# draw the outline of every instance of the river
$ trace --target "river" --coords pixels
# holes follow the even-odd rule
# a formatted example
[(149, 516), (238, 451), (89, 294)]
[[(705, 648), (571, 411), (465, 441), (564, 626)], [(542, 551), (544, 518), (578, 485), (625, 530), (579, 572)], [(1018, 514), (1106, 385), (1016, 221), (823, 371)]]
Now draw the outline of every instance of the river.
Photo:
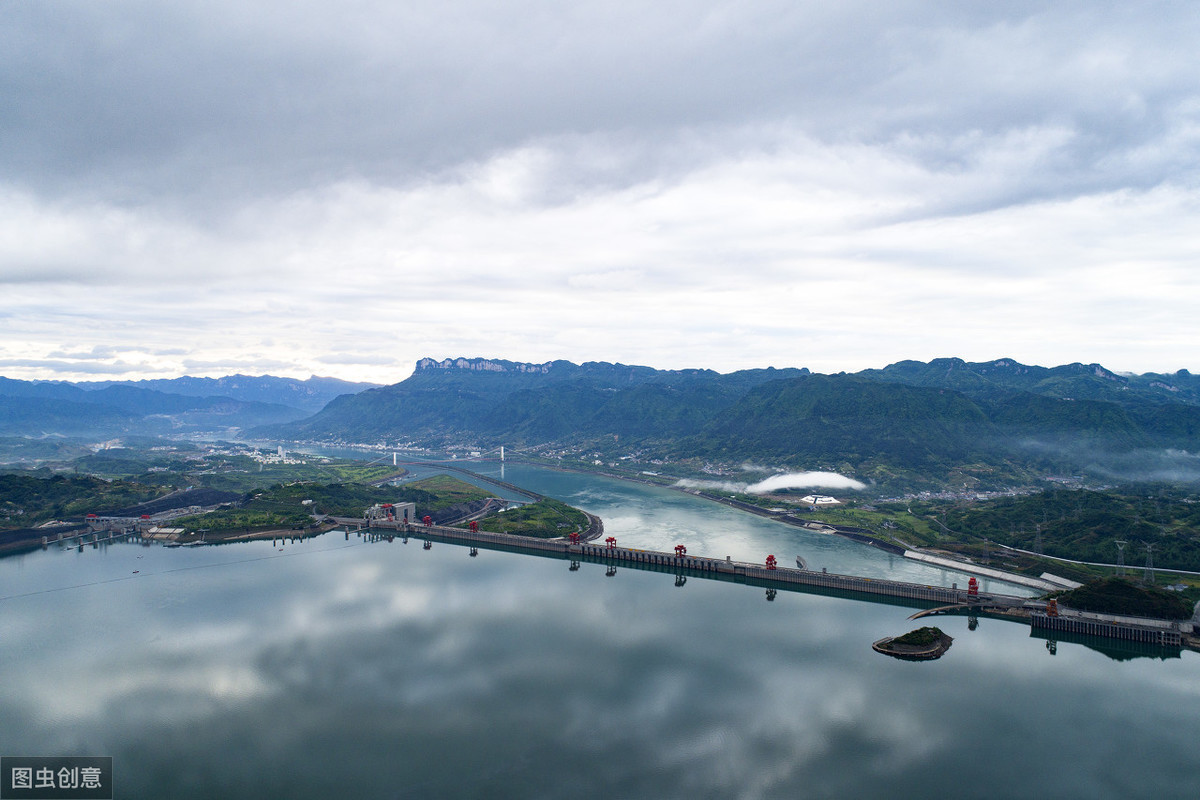
[[(938, 618), (955, 643), (940, 661), (900, 662), (871, 652), (871, 641), (914, 628), (903, 607), (782, 591), (770, 602), (762, 588), (691, 578), (680, 587), (671, 575), (584, 563), (573, 572), (566, 561), (436, 543), (371, 542), (338, 533), (287, 544), (265, 542), (178, 549), (121, 544), (64, 551), (53, 548), (0, 562), (0, 755), (112, 755), (118, 798), (714, 797), (1193, 797), (1200, 764), (1194, 745), (1200, 735), (1200, 655), (1106, 648), (1035, 638), (1024, 625), (992, 619)], [(661, 488), (507, 464), (505, 480), (597, 512), (622, 544), (759, 560), (768, 552), (847, 572), (938, 582), (943, 572), (834, 537), (811, 534)]]

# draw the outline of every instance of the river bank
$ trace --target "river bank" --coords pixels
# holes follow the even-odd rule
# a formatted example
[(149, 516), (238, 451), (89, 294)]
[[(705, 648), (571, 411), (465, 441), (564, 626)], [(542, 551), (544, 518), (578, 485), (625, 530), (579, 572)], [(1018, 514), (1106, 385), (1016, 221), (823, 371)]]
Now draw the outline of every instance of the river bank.
[[(1037, 578), (990, 567), (982, 567), (972, 562), (955, 558), (943, 551), (929, 552), (918, 548), (904, 547), (877, 537), (867, 529), (824, 522), (816, 519), (800, 519), (786, 512), (775, 511), (705, 490), (675, 485), (669, 482), (670, 478), (655, 480), (610, 471), (579, 469), (559, 464), (546, 464), (531, 460), (516, 458), (509, 462), (560, 472), (587, 475), (596, 475), (621, 481), (667, 489), (700, 498), (757, 516), (813, 532), (834, 535), (873, 547), (887, 553), (981, 577), (987, 577), (1044, 592), (1067, 588), (1062, 579)], [(489, 481), (493, 479), (454, 465), (451, 469), (470, 474)]]

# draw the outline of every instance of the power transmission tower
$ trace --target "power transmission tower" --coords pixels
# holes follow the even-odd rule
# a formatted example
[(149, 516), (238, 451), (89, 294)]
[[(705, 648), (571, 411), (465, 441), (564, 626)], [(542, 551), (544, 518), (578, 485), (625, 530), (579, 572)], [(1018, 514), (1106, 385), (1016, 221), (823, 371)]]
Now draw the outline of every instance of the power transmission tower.
[(1145, 543), (1146, 553), (1146, 564), (1143, 579), (1143, 583), (1153, 585), (1154, 581), (1154, 569), (1152, 553), (1153, 547), (1152, 543)]
[(1125, 573), (1124, 548), (1129, 542), (1119, 540), (1115, 542), (1118, 550), (1117, 569), (1118, 576), (1124, 577)]
[(1039, 555), (1043, 554), (1043, 548), (1042, 527), (1038, 524), (1036, 531), (1034, 550)]

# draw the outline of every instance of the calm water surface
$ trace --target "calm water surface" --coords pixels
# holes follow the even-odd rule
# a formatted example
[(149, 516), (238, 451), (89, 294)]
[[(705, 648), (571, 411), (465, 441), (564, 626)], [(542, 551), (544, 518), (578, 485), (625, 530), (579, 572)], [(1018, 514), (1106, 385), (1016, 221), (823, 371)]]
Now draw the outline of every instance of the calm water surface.
[[(0, 562), (0, 753), (8, 755), (112, 755), (119, 798), (503, 797), (1195, 797), (1200, 780), (1200, 657), (1137, 657), (1059, 641), (1054, 654), (1023, 625), (982, 618), (974, 631), (965, 617), (938, 620), (956, 641), (945, 657), (932, 663), (899, 662), (871, 652), (871, 640), (912, 629), (906, 608), (781, 591), (770, 603), (761, 588), (691, 578), (680, 588), (672, 575), (586, 564), (571, 572), (568, 562), (436, 543), (426, 552), (417, 540), (372, 543), (331, 533), (307, 542), (168, 549), (121, 544), (82, 552), (50, 550)], [(603, 514), (608, 532), (636, 547), (686, 543), (690, 551), (757, 560), (769, 551), (842, 571), (932, 580), (940, 573), (866, 548), (808, 534), (662, 490), (508, 465), (505, 479)]]

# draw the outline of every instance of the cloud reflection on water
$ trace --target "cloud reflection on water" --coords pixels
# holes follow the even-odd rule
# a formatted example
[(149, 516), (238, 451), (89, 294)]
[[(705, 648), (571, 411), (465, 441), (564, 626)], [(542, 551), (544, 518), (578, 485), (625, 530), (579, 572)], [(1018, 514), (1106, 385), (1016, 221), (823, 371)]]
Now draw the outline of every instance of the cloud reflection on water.
[[(569, 573), (566, 562), (483, 550), (471, 559), (465, 548), (436, 543), (430, 552), (398, 541), (337, 550), (312, 548), (312, 556), (268, 560), (97, 587), (47, 603), (5, 604), (4, 611), (39, 619), (46, 630), (61, 621), (64, 635), (34, 648), (19, 628), (21, 656), (5, 651), (0, 744), (5, 750), (102, 752), (115, 755), (128, 796), (207, 797), (580, 796), (664, 797), (881, 796), (921, 787), (934, 793), (962, 792), (980, 773), (1019, 796), (1047, 787), (1068, 796), (1083, 769), (1111, 778), (1118, 771), (1081, 743), (1061, 744), (1078, 766), (1056, 782), (1036, 779), (1059, 763), (1056, 753), (1031, 751), (1030, 745), (1075, 725), (1098, 725), (1121, 747), (1155, 746), (1154, 766), (1166, 780), (1178, 777), (1186, 743), (1199, 725), (1170, 704), (1181, 676), (1195, 676), (1196, 659), (1132, 668), (1081, 648), (1064, 646), (1057, 662), (1019, 626), (988, 620), (972, 635), (959, 617), (944, 621), (959, 641), (943, 661), (919, 666), (876, 657), (869, 641), (904, 627), (908, 609), (783, 592), (770, 604), (758, 588), (693, 579), (676, 589), (671, 575), (620, 568), (611, 579), (594, 563)], [(1113, 718), (1143, 708), (1145, 724), (1118, 725)], [(166, 590), (180, 602), (168, 607), (144, 602)], [(1116, 699), (1107, 688), (1118, 675), (1127, 685)], [(233, 546), (208, 557), (241, 558)], [(175, 550), (177, 560), (200, 557)]]

